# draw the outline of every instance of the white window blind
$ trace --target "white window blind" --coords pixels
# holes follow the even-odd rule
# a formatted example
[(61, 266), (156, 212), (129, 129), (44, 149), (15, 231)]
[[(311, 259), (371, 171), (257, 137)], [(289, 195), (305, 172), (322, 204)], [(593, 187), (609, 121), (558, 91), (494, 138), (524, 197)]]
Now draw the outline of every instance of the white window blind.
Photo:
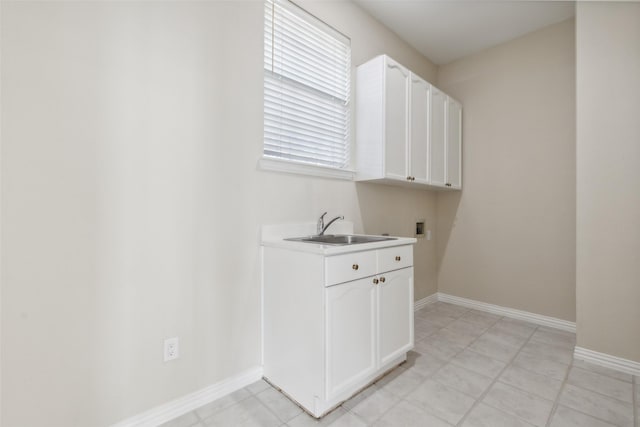
[(348, 168), (350, 164), (350, 109), (349, 105), (350, 95), (351, 52), (349, 39), (334, 29), (287, 0), (265, 0), (264, 43), (264, 156), (315, 165), (341, 169)]

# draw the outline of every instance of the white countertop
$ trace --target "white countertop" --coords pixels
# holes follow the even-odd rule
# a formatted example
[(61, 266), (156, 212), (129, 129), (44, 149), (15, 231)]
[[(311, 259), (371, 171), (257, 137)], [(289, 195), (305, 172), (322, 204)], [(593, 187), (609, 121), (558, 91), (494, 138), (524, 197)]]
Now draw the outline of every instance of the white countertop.
[[(390, 236), (394, 240), (388, 240), (375, 242), (344, 245), (330, 245), (318, 243), (284, 240), (286, 238), (311, 236), (316, 234), (315, 222), (298, 224), (266, 225), (262, 227), (262, 235), (261, 242), (262, 246), (292, 250), (317, 254), (327, 256), (385, 248), (390, 247), (414, 244), (417, 240), (413, 238)], [(353, 234), (353, 223), (346, 221), (338, 221), (331, 226), (324, 234)]]

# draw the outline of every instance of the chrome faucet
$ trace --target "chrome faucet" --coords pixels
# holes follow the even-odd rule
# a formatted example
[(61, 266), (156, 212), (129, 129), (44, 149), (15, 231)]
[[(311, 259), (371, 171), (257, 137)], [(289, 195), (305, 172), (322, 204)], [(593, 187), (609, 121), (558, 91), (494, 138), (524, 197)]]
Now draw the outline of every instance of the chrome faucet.
[(324, 221), (324, 216), (328, 213), (326, 212), (319, 217), (317, 224), (317, 234), (318, 236), (322, 236), (326, 230), (331, 224), (337, 220), (344, 220), (344, 216), (338, 216), (329, 221), (325, 226)]

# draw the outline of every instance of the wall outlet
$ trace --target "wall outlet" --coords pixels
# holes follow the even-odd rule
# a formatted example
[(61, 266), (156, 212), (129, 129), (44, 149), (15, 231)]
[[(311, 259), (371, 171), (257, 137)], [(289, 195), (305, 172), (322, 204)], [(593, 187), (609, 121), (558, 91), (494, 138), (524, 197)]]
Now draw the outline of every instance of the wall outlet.
[(179, 358), (179, 337), (172, 337), (174, 338), (169, 338), (164, 341), (164, 362), (165, 362)]

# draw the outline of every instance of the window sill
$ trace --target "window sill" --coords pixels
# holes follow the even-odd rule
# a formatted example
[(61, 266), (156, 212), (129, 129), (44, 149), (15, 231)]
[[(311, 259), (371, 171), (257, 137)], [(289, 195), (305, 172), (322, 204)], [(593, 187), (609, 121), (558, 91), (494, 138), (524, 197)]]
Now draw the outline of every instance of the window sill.
[(353, 181), (355, 177), (355, 171), (346, 169), (337, 169), (326, 167), (313, 165), (278, 159), (264, 157), (259, 160), (258, 166), (259, 170), (299, 174), (327, 178)]

